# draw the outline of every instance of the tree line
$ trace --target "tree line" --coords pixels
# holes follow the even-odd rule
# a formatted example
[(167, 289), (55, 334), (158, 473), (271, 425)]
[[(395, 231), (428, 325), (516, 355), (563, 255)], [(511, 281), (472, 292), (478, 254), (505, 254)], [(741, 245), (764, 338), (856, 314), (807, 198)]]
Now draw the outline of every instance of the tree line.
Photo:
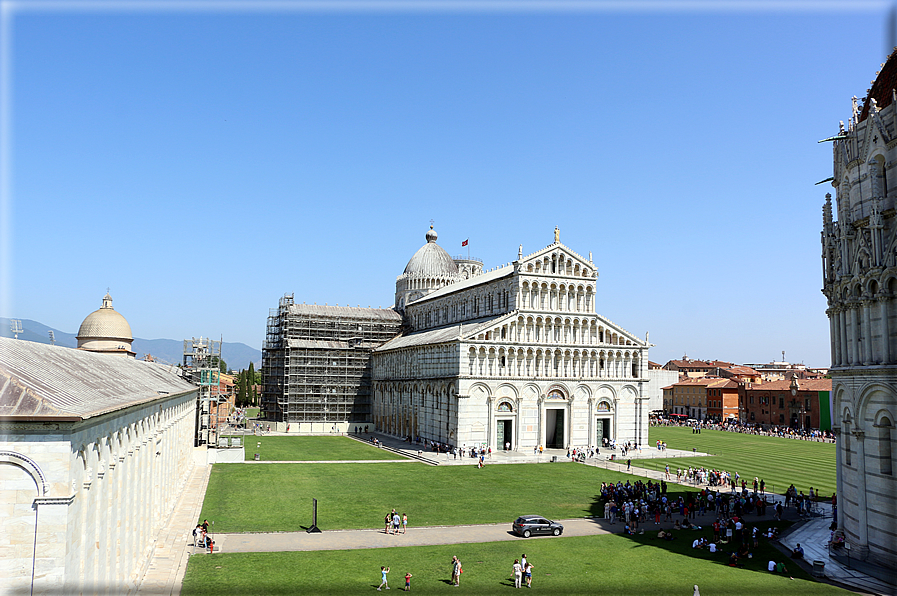
[(251, 361), (248, 369), (244, 369), (235, 375), (235, 387), (236, 389), (235, 402), (236, 407), (259, 406), (259, 396), (256, 387), (261, 384), (261, 373), (256, 371)]

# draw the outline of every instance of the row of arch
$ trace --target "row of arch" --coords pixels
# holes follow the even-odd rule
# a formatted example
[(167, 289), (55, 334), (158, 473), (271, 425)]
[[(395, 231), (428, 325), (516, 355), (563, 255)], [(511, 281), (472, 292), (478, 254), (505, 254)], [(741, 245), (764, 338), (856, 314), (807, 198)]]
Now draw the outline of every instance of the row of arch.
[(641, 378), (641, 353), (634, 351), (589, 350), (554, 349), (501, 347), (480, 347), (470, 346), (467, 358), (467, 374), (471, 376), (547, 377), (568, 378)]
[(375, 379), (444, 376), (452, 376), (458, 374), (458, 344), (429, 344), (431, 345), (418, 346), (385, 352), (375, 352), (373, 359), (373, 370)]
[(894, 362), (897, 351), (891, 347), (891, 316), (897, 314), (897, 303), (894, 299), (897, 294), (897, 271), (889, 270), (879, 278), (871, 277), (862, 283), (856, 283), (849, 287), (842, 287), (835, 300), (829, 301), (832, 305), (827, 311), (830, 322), (830, 332), (832, 340), (832, 363), (833, 367), (863, 364), (889, 364)]
[[(33, 508), (39, 512), (50, 506), (53, 518), (48, 518), (46, 513), (32, 513), (5, 521), (19, 525), (34, 524), (35, 553), (41, 553), (43, 572), (34, 582), (35, 591), (42, 593), (48, 589), (74, 593), (91, 590), (98, 586), (113, 592), (127, 592), (150, 555), (152, 542), (175, 503), (170, 496), (177, 493), (179, 482), (190, 468), (195, 424), (196, 391), (192, 391), (135, 408), (110, 413), (76, 426), (65, 436), (70, 450), (63, 461), (52, 458), (63, 454), (43, 450), (42, 443), (25, 439), (18, 448), (26, 453), (3, 452), (0, 464), (15, 466), (4, 474), (17, 485), (28, 477), (34, 481), (36, 490)], [(31, 553), (27, 562), (18, 554), (12, 554), (10, 563), (17, 567), (32, 569)], [(9, 498), (5, 483), (0, 483), (0, 502), (15, 502)], [(66, 537), (65, 549), (59, 550), (59, 531)], [(58, 528), (47, 531), (46, 523), (54, 524)], [(14, 592), (22, 585), (13, 583)], [(16, 468), (27, 476), (15, 473)]]
[(593, 345), (604, 344), (632, 346), (633, 342), (615, 330), (604, 325), (595, 317), (565, 317), (546, 315), (520, 315), (515, 319), (507, 319), (490, 330), (481, 331), (476, 339), (480, 341), (511, 341), (516, 343), (539, 344), (562, 344)]
[(466, 292), (460, 292), (449, 297), (417, 305), (411, 303), (406, 310), (414, 329), (423, 329), (506, 312), (510, 311), (510, 291), (492, 284)]
[(428, 440), (450, 443), (455, 441), (457, 418), (457, 390), (454, 383), (384, 382), (375, 382), (373, 388), (373, 421), (378, 430), (393, 435), (407, 437), (421, 437)]
[(525, 268), (527, 272), (542, 274), (564, 275), (580, 277), (591, 277), (592, 271), (590, 268), (580, 265), (579, 261), (559, 251), (554, 253), (545, 255), (540, 259), (536, 259), (532, 260), (526, 264)]
[(520, 288), (521, 296), (520, 304), (525, 308), (547, 311), (578, 312), (594, 312), (594, 293), (591, 285), (538, 282), (524, 281)]
[[(871, 205), (873, 201), (880, 200), (882, 204), (879, 210), (883, 211), (894, 207), (893, 197), (889, 197), (889, 190), (887, 166), (887, 157), (877, 150), (865, 163), (865, 168), (858, 167), (848, 169), (837, 187), (839, 220), (845, 222), (853, 222), (863, 219), (871, 214)], [(855, 186), (860, 200), (851, 203), (851, 192)], [(863, 192), (862, 181), (868, 178), (870, 182), (869, 192)], [(850, 176), (852, 169), (856, 176)]]

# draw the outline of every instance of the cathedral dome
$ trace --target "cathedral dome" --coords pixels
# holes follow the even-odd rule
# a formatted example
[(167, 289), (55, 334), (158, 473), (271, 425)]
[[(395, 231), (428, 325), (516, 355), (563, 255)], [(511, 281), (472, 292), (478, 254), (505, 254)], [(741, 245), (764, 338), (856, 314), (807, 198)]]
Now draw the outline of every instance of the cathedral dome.
[(112, 297), (108, 293), (104, 296), (101, 308), (88, 315), (82, 323), (77, 334), (78, 348), (89, 351), (133, 355), (131, 351), (131, 344), (133, 340), (131, 329), (126, 319), (112, 308)]
[(409, 261), (404, 271), (405, 274), (433, 276), (443, 277), (448, 276), (452, 277), (458, 275), (458, 268), (450, 255), (436, 243), (437, 234), (431, 226), (426, 235), (427, 243), (416, 252)]

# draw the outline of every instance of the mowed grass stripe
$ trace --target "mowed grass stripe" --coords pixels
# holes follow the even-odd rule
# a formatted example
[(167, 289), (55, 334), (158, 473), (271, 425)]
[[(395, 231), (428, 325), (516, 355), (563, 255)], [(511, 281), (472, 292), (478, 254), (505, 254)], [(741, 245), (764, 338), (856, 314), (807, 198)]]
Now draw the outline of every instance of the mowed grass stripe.
[(811, 486), (829, 498), (835, 491), (835, 444), (707, 430), (695, 435), (689, 427), (656, 427), (650, 428), (650, 446), (658, 440), (664, 441), (671, 448), (712, 453), (714, 457), (698, 458), (635, 459), (632, 464), (646, 469), (661, 470), (668, 464), (673, 472), (678, 467), (685, 469), (691, 466), (728, 470), (731, 474), (737, 472), (750, 486), (755, 476), (766, 481), (770, 491), (783, 493), (792, 483), (806, 494)]
[(216, 532), (256, 532), (299, 531), (311, 523), (312, 498), (318, 499), (318, 526), (323, 529), (379, 528), (387, 512), (394, 508), (409, 515), (409, 526), (425, 526), (512, 522), (518, 515), (535, 513), (558, 519), (603, 514), (603, 506), (598, 503), (601, 481), (631, 481), (630, 475), (572, 463), (490, 465), (478, 470), (475, 465), (434, 467), (416, 463), (388, 464), (339, 463), (335, 464), (217, 464), (213, 467), (200, 518), (214, 520)]
[(256, 436), (250, 435), (244, 438), (245, 460), (252, 461), (257, 452), (261, 461), (342, 461), (365, 460), (403, 460), (407, 458), (393, 452), (379, 448), (369, 443), (361, 442), (345, 436)]
[[(391, 567), (389, 583), (394, 590), (403, 588), (405, 573), (412, 572), (411, 591), (426, 594), (467, 592), (485, 595), (502, 594), (513, 588), (511, 566), (524, 551), (533, 567), (533, 590), (540, 593), (563, 595), (680, 596), (693, 593), (693, 584), (699, 585), (702, 595), (727, 596), (786, 594), (793, 596), (850, 595), (849, 591), (812, 581), (808, 575), (788, 560), (793, 579), (764, 571), (770, 556), (780, 561), (784, 556), (764, 542), (742, 570), (725, 565), (728, 555), (691, 550), (691, 539), (700, 533), (681, 530), (679, 539), (669, 542), (651, 538), (651, 533), (633, 537), (616, 535), (550, 538), (488, 543), (311, 552), (224, 554), (191, 557), (181, 592), (184, 596), (268, 595), (295, 594), (338, 595), (371, 592), (380, 584), (380, 565)], [(449, 584), (451, 556), (457, 555), (464, 565), (460, 589)]]

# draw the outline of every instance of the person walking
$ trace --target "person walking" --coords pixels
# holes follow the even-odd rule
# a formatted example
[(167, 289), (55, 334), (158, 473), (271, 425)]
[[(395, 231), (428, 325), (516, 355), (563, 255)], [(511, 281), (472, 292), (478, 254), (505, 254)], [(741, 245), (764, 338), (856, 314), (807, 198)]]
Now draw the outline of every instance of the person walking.
[(387, 582), (387, 575), (390, 571), (390, 567), (381, 566), (381, 583), (377, 590), (377, 591), (381, 591), (384, 586), (388, 590), (390, 589)]
[(528, 588), (532, 588), (532, 573), (533, 565), (527, 562), (526, 567), (525, 565), (524, 571), (525, 581)]
[(408, 517), (406, 513), (402, 513), (402, 532), (404, 535), (407, 531), (407, 529)]
[(518, 559), (515, 559), (513, 566), (514, 582), (514, 588), (521, 588), (522, 572), (522, 568), (520, 563)]

